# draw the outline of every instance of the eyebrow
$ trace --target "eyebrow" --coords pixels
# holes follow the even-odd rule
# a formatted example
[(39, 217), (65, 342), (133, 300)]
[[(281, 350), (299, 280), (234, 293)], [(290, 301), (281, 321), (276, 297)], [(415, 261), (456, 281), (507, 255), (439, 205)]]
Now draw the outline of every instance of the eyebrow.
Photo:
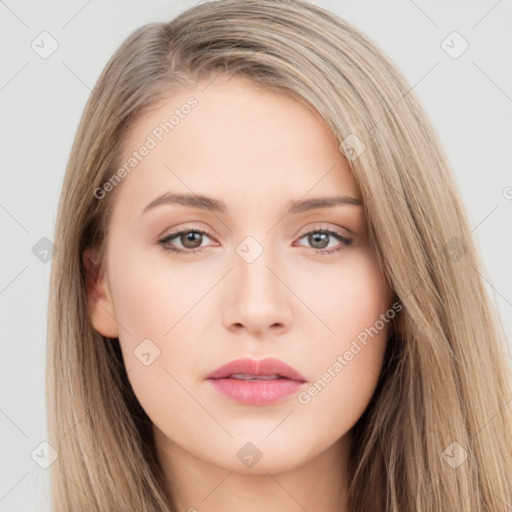
[[(228, 210), (224, 201), (201, 195), (197, 195), (170, 193), (166, 193), (156, 198), (144, 207), (143, 213), (160, 205), (169, 204), (176, 204), (218, 213), (224, 213)], [(362, 206), (362, 200), (349, 196), (330, 196), (296, 201), (291, 200), (288, 204), (289, 213), (299, 213), (311, 210), (342, 205)]]

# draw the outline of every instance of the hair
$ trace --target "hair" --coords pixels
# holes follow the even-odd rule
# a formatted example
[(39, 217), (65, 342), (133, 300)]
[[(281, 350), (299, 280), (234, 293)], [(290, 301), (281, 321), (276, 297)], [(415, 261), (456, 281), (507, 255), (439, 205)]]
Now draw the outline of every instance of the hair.
[[(512, 502), (511, 379), (505, 334), (483, 284), (482, 269), (447, 158), (429, 120), (406, 80), (376, 44), (348, 23), (324, 9), (301, 0), (221, 0), (192, 7), (170, 21), (150, 23), (134, 31), (115, 52), (96, 83), (79, 124), (66, 171), (59, 206), (51, 274), (47, 355), (48, 440), (60, 455), (51, 468), (51, 499), (55, 512), (97, 510), (176, 511), (152, 438), (151, 421), (131, 391), (117, 338), (106, 338), (94, 330), (89, 316), (83, 255), (85, 248), (98, 248), (98, 269), (102, 273), (114, 193), (98, 201), (93, 191), (109, 180), (119, 164), (129, 128), (176, 90), (221, 75), (247, 78), (256, 87), (293, 96), (320, 114), (341, 143), (352, 133), (366, 146), (358, 158), (348, 159), (362, 198), (370, 235), (382, 271), (402, 307), (393, 337), (389, 341), (382, 372), (370, 404), (353, 428), (354, 437), (350, 457), (349, 506), (351, 511), (421, 512), (455, 510), (462, 512), (506, 512)], [(454, 449), (468, 458), (456, 468), (446, 462)]]

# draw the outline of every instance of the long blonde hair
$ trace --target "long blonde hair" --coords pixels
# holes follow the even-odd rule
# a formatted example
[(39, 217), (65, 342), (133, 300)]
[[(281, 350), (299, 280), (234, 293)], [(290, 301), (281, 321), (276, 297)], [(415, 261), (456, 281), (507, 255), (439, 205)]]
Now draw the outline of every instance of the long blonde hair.
[(327, 11), (301, 0), (222, 0), (194, 6), (169, 22), (147, 24), (130, 35), (107, 64), (88, 101), (77, 132), (63, 184), (55, 236), (56, 252), (52, 263), (47, 352), (47, 397), (49, 442), (60, 455), (51, 468), (53, 506), (56, 512), (95, 510), (122, 511), (176, 511), (155, 452), (149, 419), (131, 391), (117, 339), (104, 338), (93, 329), (88, 313), (83, 252), (86, 247), (105, 247), (113, 193), (98, 201), (94, 194), (117, 170), (128, 128), (174, 90), (221, 73), (249, 78), (257, 86), (293, 95), (321, 114), (346, 151), (346, 141), (357, 141), (359, 157), (348, 159), (361, 192), (372, 241), (385, 276), (402, 305), (396, 335), (389, 343), (384, 368), (370, 405), (354, 427), (349, 498), (350, 512), (448, 512), (509, 512), (512, 503), (511, 384), (505, 336), (484, 289), (480, 267), (468, 225), (444, 152), (414, 93), (394, 65), (364, 34)]

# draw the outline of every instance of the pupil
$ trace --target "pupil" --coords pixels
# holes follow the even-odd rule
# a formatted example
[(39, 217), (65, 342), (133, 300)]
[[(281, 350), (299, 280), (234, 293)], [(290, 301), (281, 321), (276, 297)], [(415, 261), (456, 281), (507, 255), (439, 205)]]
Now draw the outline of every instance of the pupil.
[(184, 235), (184, 237), (182, 234), (182, 239), (181, 241), (183, 245), (187, 248), (195, 248), (201, 245), (201, 240), (202, 234), (197, 232), (189, 232)]
[[(324, 233), (314, 233), (316, 234), (309, 235), (309, 241), (313, 247), (318, 248), (325, 248), (328, 244), (328, 234)], [(320, 244), (320, 246), (315, 245), (318, 241)]]

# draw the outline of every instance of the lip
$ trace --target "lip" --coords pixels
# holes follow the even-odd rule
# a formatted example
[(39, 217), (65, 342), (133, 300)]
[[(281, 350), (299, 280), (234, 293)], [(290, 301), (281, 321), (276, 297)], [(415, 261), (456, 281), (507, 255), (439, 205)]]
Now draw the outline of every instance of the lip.
[[(255, 360), (248, 358), (234, 360), (222, 366), (210, 374), (206, 378), (216, 391), (236, 402), (248, 405), (270, 405), (300, 390), (307, 379), (295, 369), (280, 360), (271, 357), (259, 360)], [(276, 376), (272, 379), (262, 380), (243, 380), (229, 377), (238, 374), (245, 374), (257, 377), (265, 377)]]

